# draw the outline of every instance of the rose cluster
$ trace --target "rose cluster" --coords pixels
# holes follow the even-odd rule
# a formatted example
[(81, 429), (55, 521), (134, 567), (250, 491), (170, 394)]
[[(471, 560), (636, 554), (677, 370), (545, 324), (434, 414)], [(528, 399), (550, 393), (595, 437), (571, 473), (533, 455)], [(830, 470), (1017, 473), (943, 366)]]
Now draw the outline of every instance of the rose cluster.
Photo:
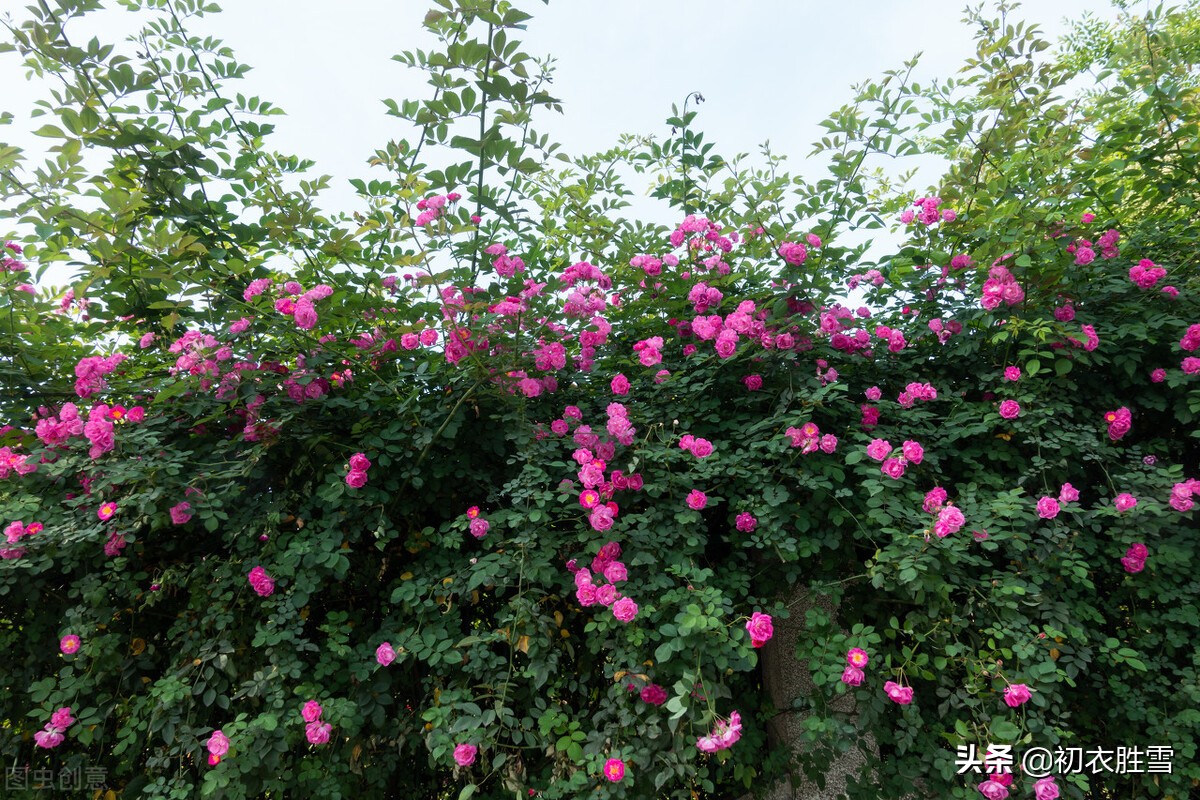
[(366, 484), (368, 479), (367, 472), (372, 464), (362, 452), (351, 455), (347, 467), (347, 473), (345, 477), (345, 483), (352, 488), (360, 488)]
[(305, 732), (308, 742), (315, 745), (329, 742), (332, 724), (320, 721), (324, 710), (316, 700), (310, 700), (303, 706), (301, 714), (306, 724)]
[(61, 707), (52, 714), (50, 720), (45, 726), (43, 730), (33, 734), (36, 746), (47, 749), (55, 748), (65, 740), (65, 732), (75, 721), (70, 707)]
[(262, 597), (270, 596), (274, 592), (275, 586), (274, 580), (270, 577), (262, 566), (255, 566), (248, 574), (248, 581), (255, 592)]

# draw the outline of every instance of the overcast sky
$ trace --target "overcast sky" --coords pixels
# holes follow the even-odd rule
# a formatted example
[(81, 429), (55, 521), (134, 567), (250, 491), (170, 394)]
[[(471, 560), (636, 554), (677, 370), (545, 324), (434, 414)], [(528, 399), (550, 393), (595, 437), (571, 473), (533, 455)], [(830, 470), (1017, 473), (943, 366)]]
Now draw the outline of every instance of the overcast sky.
[[(535, 127), (576, 153), (608, 148), (622, 132), (664, 135), (670, 107), (695, 90), (705, 97), (698, 123), (723, 155), (754, 151), (765, 140), (790, 159), (792, 171), (803, 172), (803, 160), (822, 133), (817, 123), (852, 98), (851, 85), (897, 67), (921, 50), (923, 76), (951, 76), (974, 51), (970, 30), (962, 23), (963, 5), (955, 0), (815, 2), (811, 0), (555, 0), (549, 4), (521, 2), (533, 15), (525, 40), (528, 53), (555, 56), (558, 70), (551, 91), (564, 102), (564, 115), (547, 114)], [(386, 116), (381, 98), (427, 97), (423, 76), (390, 59), (395, 52), (433, 44), (419, 24), (431, 4), (425, 0), (224, 0), (225, 12), (207, 17), (196, 32), (222, 38), (252, 70), (235, 90), (269, 100), (288, 111), (288, 117), (276, 117), (278, 150), (316, 159), (318, 171), (331, 174), (341, 187), (347, 177), (370, 176), (364, 161), (387, 140), (409, 135), (400, 120)], [(43, 91), (27, 82), (17, 57), (0, 56), (0, 109), (17, 113), (15, 126), (0, 130), (0, 140), (29, 144), (19, 131), (41, 125), (21, 120)], [(1037, 0), (1016, 14), (1040, 25), (1053, 41), (1069, 29), (1065, 21), (1089, 11), (1108, 18), (1115, 13), (1101, 0)], [(112, 41), (122, 29), (101, 17), (86, 28), (67, 29), (78, 43), (86, 35)]]

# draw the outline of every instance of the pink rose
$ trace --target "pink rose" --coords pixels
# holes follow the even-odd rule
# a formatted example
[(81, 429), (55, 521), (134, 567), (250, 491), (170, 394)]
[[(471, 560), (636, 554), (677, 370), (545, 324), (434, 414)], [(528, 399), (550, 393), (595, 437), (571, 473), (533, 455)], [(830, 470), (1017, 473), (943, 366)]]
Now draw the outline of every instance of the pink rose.
[(1037, 510), (1040, 517), (1044, 519), (1052, 519), (1056, 517), (1060, 511), (1059, 502), (1055, 499), (1047, 496), (1040, 498), (1037, 502)]
[(750, 512), (743, 512), (737, 515), (735, 524), (738, 531), (745, 532), (753, 532), (757, 526), (757, 520)]
[(609, 584), (595, 587), (595, 602), (610, 608), (618, 600), (618, 594), (615, 586)]
[(1058, 499), (1060, 503), (1077, 502), (1080, 496), (1078, 490), (1069, 483), (1064, 483), (1061, 488), (1059, 497)]
[(846, 660), (849, 665), (860, 669), (866, 666), (869, 662), (869, 656), (866, 651), (860, 648), (852, 648), (847, 653)]
[(1005, 419), (1014, 419), (1019, 415), (1021, 410), (1020, 406), (1017, 402), (1010, 399), (1000, 403), (999, 408), (999, 415)]
[(605, 579), (611, 583), (622, 582), (628, 580), (627, 570), (626, 565), (619, 561), (613, 561), (604, 568), (603, 572)]
[(61, 707), (51, 715), (49, 725), (60, 730), (65, 730), (71, 726), (75, 721), (71, 707)]
[(316, 700), (311, 700), (306, 702), (302, 709), (302, 717), (306, 722), (310, 723), (320, 719), (323, 711), (322, 707)]
[(1114, 504), (1118, 512), (1124, 512), (1133, 508), (1138, 504), (1138, 500), (1133, 495), (1126, 493), (1119, 493), (1114, 500)]
[(333, 726), (329, 723), (323, 723), (318, 720), (307, 723), (305, 731), (308, 742), (315, 745), (327, 743), (330, 738), (330, 733)]
[(777, 250), (778, 254), (790, 265), (797, 266), (803, 264), (807, 257), (807, 249), (804, 244), (796, 242), (784, 241)]
[(894, 702), (901, 705), (911, 704), (913, 697), (913, 691), (912, 687), (901, 686), (893, 681), (887, 681), (884, 685), (885, 692), (890, 699)]
[(596, 587), (589, 583), (581, 585), (577, 585), (576, 596), (581, 606), (588, 607), (597, 604), (596, 593)]
[(371, 463), (363, 453), (354, 453), (349, 460), (349, 470), (365, 472), (371, 467)]
[(888, 441), (881, 439), (875, 439), (867, 447), (867, 455), (874, 460), (882, 462), (891, 454), (892, 447)]
[(589, 522), (593, 529), (602, 532), (611, 529), (615, 516), (613, 510), (607, 505), (601, 505), (593, 508), (589, 516)]
[(628, 623), (635, 618), (639, 610), (637, 604), (631, 599), (627, 597), (623, 597), (615, 602), (612, 606), (612, 612), (614, 617), (621, 622)]
[(248, 573), (248, 580), (255, 592), (263, 597), (270, 596), (274, 591), (275, 585), (273, 581), (262, 566), (257, 566)]
[(1031, 693), (1027, 685), (1023, 684), (1011, 684), (1005, 689), (1004, 696), (1004, 703), (1010, 707), (1016, 708), (1028, 701), (1031, 697)]
[(362, 488), (367, 482), (368, 477), (366, 471), (350, 470), (345, 477), (346, 484), (352, 488)]
[(760, 647), (772, 638), (773, 634), (773, 620), (769, 615), (758, 612), (754, 612), (749, 620), (746, 624), (746, 628), (751, 636), (752, 646), (756, 648)]
[(478, 539), (482, 539), (486, 534), (490, 528), (490, 523), (481, 517), (470, 520), (469, 528), (471, 535)]
[(628, 379), (622, 374), (618, 374), (611, 380), (611, 391), (617, 395), (627, 395), (630, 389), (630, 385)]
[(384, 642), (376, 649), (376, 658), (378, 663), (383, 666), (387, 666), (395, 660), (396, 656), (395, 651), (389, 642)]
[(667, 699), (667, 692), (663, 687), (656, 684), (649, 684), (642, 689), (640, 695), (642, 701), (655, 706), (661, 706)]
[(186, 524), (192, 517), (190, 503), (185, 501), (177, 504), (170, 509), (169, 513), (173, 524), (179, 525)]
[(65, 738), (62, 732), (56, 728), (48, 727), (45, 730), (36, 732), (34, 738), (36, 746), (47, 749), (51, 749), (57, 746), (63, 742)]
[(880, 410), (876, 407), (863, 404), (860, 408), (862, 417), (860, 425), (864, 428), (870, 428), (875, 426), (879, 423), (880, 417)]
[(1123, 566), (1126, 572), (1133, 574), (1140, 572), (1144, 569), (1145, 562), (1148, 555), (1148, 550), (1143, 543), (1135, 543), (1128, 548), (1126, 554), (1121, 560)]
[(847, 666), (844, 671), (841, 677), (842, 682), (851, 687), (856, 687), (862, 684), (866, 674), (860, 669), (853, 666)]
[(937, 522), (935, 524), (934, 529), (936, 534), (939, 538), (943, 538), (960, 530), (965, 523), (965, 517), (960, 509), (952, 505), (947, 505), (940, 510)]
[(475, 762), (478, 750), (477, 746), (465, 743), (457, 745), (453, 753), (454, 760), (459, 767), (467, 767)]
[(302, 297), (294, 306), (292, 310), (294, 320), (297, 327), (304, 330), (310, 330), (317, 324), (318, 318), (312, 300), (306, 297)]
[(1122, 438), (1131, 428), (1131, 411), (1126, 407), (1122, 407), (1112, 411), (1105, 412), (1104, 419), (1109, 426), (1108, 435), (1112, 441), (1116, 441)]
[(1003, 785), (996, 781), (988, 780), (978, 785), (977, 789), (986, 800), (1006, 800), (1009, 796), (1009, 790)]
[(895, 480), (903, 476), (905, 469), (905, 461), (901, 458), (889, 458), (881, 465), (881, 472), (885, 475)]
[(903, 442), (902, 451), (905, 459), (909, 462), (915, 464), (921, 463), (924, 453), (923, 447), (917, 442), (912, 440)]
[(1042, 779), (1035, 782), (1034, 787), (1035, 800), (1056, 800), (1060, 795), (1054, 777), (1050, 776)]
[(219, 728), (212, 733), (206, 743), (206, 748), (210, 754), (219, 758), (223, 756), (229, 751), (230, 741)]
[(706, 507), (708, 499), (705, 493), (699, 490), (692, 490), (686, 498), (687, 505), (694, 510), (700, 510)]

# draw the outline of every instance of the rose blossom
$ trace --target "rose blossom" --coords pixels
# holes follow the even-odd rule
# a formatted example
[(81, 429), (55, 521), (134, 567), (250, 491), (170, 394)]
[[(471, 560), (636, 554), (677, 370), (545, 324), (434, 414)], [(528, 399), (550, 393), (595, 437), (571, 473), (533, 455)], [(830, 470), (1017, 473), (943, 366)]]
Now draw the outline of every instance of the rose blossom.
[(1028, 701), (1031, 697), (1031, 693), (1027, 685), (1023, 684), (1011, 684), (1005, 689), (1004, 696), (1004, 703), (1010, 707), (1016, 708)]
[[(623, 597), (612, 604), (612, 612), (614, 617), (621, 622), (627, 623), (633, 620), (636, 616), (639, 609), (636, 603), (631, 599), (627, 597)], [(606, 586), (601, 588), (611, 588), (611, 586)]]
[(911, 704), (913, 697), (913, 691), (912, 687), (901, 686), (893, 681), (887, 681), (884, 685), (885, 692), (889, 698), (898, 704), (903, 705)]
[(1055, 782), (1055, 778), (1051, 776), (1039, 780), (1034, 783), (1034, 790), (1035, 800), (1056, 800), (1060, 796), (1058, 787)]
[(892, 447), (888, 441), (881, 439), (875, 439), (867, 446), (867, 455), (874, 460), (882, 462), (891, 454)]
[(457, 765), (461, 767), (467, 767), (475, 762), (478, 750), (477, 746), (464, 743), (456, 746), (453, 752), (454, 759)]
[(302, 709), (302, 718), (307, 722), (313, 722), (317, 720), (321, 717), (323, 710), (321, 705), (316, 700), (311, 700), (306, 702)]
[(641, 700), (646, 703), (651, 705), (658, 706), (662, 705), (667, 699), (667, 692), (662, 686), (655, 684), (649, 684), (641, 690), (640, 695)]
[(746, 624), (746, 629), (750, 634), (753, 647), (757, 648), (763, 645), (773, 637), (773, 620), (769, 615), (758, 612), (754, 612), (749, 620)]
[(1139, 542), (1132, 545), (1128, 548), (1126, 554), (1121, 560), (1123, 566), (1126, 572), (1133, 574), (1140, 572), (1144, 569), (1145, 562), (1148, 555), (1148, 549), (1144, 544)]
[(1046, 496), (1041, 498), (1037, 502), (1037, 510), (1040, 517), (1044, 519), (1052, 519), (1056, 517), (1060, 510), (1059, 504), (1057, 500), (1050, 497)]
[(173, 524), (180, 525), (186, 524), (193, 516), (191, 510), (190, 503), (185, 501), (177, 504), (168, 510)]
[(981, 795), (987, 800), (1006, 800), (1009, 796), (1009, 790), (1005, 786), (998, 782), (989, 779), (979, 784), (977, 788)]
[(309, 742), (314, 745), (327, 743), (330, 738), (330, 733), (333, 726), (329, 723), (323, 723), (318, 720), (310, 722), (306, 725), (306, 737)]
[(625, 775), (626, 767), (623, 760), (616, 758), (609, 758), (606, 762), (603, 768), (603, 775), (611, 782), (620, 782)]
[(230, 741), (219, 728), (213, 731), (206, 743), (206, 748), (211, 755), (218, 757), (224, 756), (228, 752), (230, 745)]
[(894, 480), (902, 477), (905, 471), (906, 461), (901, 458), (889, 458), (881, 465), (881, 472)]

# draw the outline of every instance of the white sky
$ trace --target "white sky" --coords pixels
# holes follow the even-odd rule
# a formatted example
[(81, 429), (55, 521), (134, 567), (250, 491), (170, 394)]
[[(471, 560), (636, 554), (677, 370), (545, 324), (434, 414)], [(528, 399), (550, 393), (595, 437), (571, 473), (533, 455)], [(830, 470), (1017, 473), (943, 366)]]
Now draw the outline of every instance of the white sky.
[[(527, 53), (556, 57), (558, 70), (551, 91), (564, 102), (564, 116), (548, 113), (533, 127), (561, 142), (569, 154), (611, 147), (620, 133), (665, 134), (670, 107), (695, 90), (706, 98), (696, 122), (722, 155), (756, 151), (768, 139), (776, 152), (788, 155), (791, 171), (804, 173), (804, 159), (822, 132), (817, 123), (853, 97), (849, 86), (897, 67), (920, 50), (924, 53), (919, 75), (950, 77), (974, 51), (971, 33), (961, 21), (964, 8), (959, 0), (814, 2), (807, 0), (555, 0), (547, 5), (527, 0), (520, 5), (534, 16), (524, 41)], [(350, 177), (373, 177), (364, 161), (388, 139), (409, 136), (402, 121), (386, 116), (381, 98), (427, 97), (424, 76), (389, 59), (401, 50), (432, 45), (419, 23), (431, 4), (425, 0), (224, 0), (225, 12), (206, 18), (196, 32), (222, 38), (253, 71), (230, 89), (271, 101), (289, 113), (275, 119), (274, 148), (317, 160), (316, 172), (332, 174), (337, 187)], [(22, 121), (43, 90), (28, 82), (17, 57), (0, 57), (0, 108), (17, 114), (15, 125), (0, 129), (0, 139), (27, 147), (39, 141), (20, 134), (46, 121)], [(1039, 24), (1053, 42), (1068, 29), (1064, 21), (1090, 11), (1106, 18), (1115, 15), (1108, 3), (1094, 0), (1038, 0), (1014, 15)], [(100, 19), (92, 30), (67, 28), (77, 43), (92, 35), (111, 41), (120, 29)], [(339, 205), (350, 202), (349, 188), (331, 198)], [(18, 9), (16, 0), (0, 0), (0, 8)]]

